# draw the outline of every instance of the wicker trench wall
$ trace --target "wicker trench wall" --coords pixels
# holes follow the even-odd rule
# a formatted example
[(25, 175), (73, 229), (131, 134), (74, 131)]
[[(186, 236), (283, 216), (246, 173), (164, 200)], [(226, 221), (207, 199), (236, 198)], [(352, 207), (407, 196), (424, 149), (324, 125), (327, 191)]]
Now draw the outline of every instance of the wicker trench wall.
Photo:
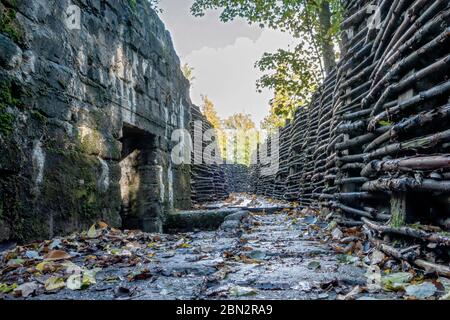
[[(294, 119), (281, 130), (280, 147), (280, 168), (274, 176), (260, 176), (258, 167), (252, 167), (252, 178), (258, 194), (301, 202), (303, 206), (326, 207), (341, 213), (341, 224), (358, 225), (361, 217), (394, 223), (424, 221), (447, 225), (450, 193), (450, 97), (450, 2), (446, 0), (385, 0), (381, 1), (349, 0), (344, 2), (346, 18), (342, 25), (343, 32), (342, 57), (336, 69), (329, 75), (309, 106), (298, 110)], [(379, 8), (379, 21), (372, 18)]]
[[(212, 163), (211, 159), (204, 159), (203, 151), (211, 142), (207, 141), (203, 139), (202, 148), (194, 148), (192, 156), (191, 177), (191, 199), (193, 204), (198, 204), (211, 201), (222, 200), (228, 197), (229, 193), (227, 188), (225, 167), (215, 164), (209, 165), (206, 163)], [(213, 128), (210, 122), (203, 115), (198, 107), (194, 106), (191, 109), (191, 136), (195, 138), (195, 131), (203, 133)], [(195, 164), (195, 159), (202, 159), (201, 164)]]

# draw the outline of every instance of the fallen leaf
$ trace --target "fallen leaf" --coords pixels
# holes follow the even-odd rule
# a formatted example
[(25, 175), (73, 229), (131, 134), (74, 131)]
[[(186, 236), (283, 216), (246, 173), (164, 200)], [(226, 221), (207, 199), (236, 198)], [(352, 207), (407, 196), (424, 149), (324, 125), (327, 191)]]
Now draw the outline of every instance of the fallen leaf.
[(229, 293), (233, 296), (235, 297), (250, 296), (255, 295), (257, 294), (257, 290), (253, 288), (247, 287), (236, 286), (229, 289)]
[(440, 277), (437, 279), (440, 284), (444, 287), (445, 293), (450, 293), (450, 279), (444, 278), (445, 277)]
[(99, 268), (95, 268), (95, 269), (83, 271), (82, 283), (82, 287), (84, 288), (96, 283), (96, 274), (102, 270)]
[(425, 283), (414, 285), (410, 285), (405, 288), (406, 293), (407, 295), (415, 297), (419, 299), (424, 299), (428, 298), (432, 296), (436, 293), (437, 289), (435, 285), (429, 282), (423, 282)]
[(63, 278), (59, 277), (51, 277), (44, 283), (46, 291), (57, 291), (65, 287), (65, 282)]
[(189, 248), (192, 246), (188, 244), (185, 239), (181, 239), (175, 243), (175, 247), (178, 248)]
[(338, 296), (338, 300), (355, 300), (357, 295), (361, 293), (362, 291), (361, 287), (360, 286), (356, 286), (347, 294), (343, 296), (341, 295)]
[(387, 291), (396, 291), (403, 290), (405, 286), (405, 284), (410, 282), (413, 278), (413, 275), (409, 273), (405, 272), (400, 272), (398, 273), (394, 273), (381, 277), (381, 281), (384, 287)]
[(262, 251), (258, 250), (253, 250), (247, 254), (249, 258), (259, 260), (265, 259), (266, 257), (266, 253)]
[(91, 226), (87, 233), (87, 237), (93, 239), (98, 237), (99, 236), (99, 232), (97, 232), (95, 225), (95, 224)]
[(141, 269), (143, 270), (139, 270), (132, 273), (127, 277), (129, 281), (145, 280), (152, 277), (152, 275), (148, 269)]
[(18, 287), (16, 283), (10, 285), (2, 283), (0, 283), (0, 292), (6, 294), (11, 292)]
[(343, 254), (338, 256), (338, 261), (345, 264), (352, 264), (360, 260), (358, 259), (360, 258), (351, 255)]
[(113, 283), (121, 280), (120, 277), (119, 277), (115, 275), (111, 275), (109, 276), (108, 276), (103, 280), (108, 283)]
[(376, 250), (372, 253), (371, 258), (371, 263), (375, 265), (377, 265), (381, 263), (385, 260), (386, 257), (384, 253), (378, 250)]
[(263, 263), (259, 260), (250, 258), (248, 256), (244, 255), (239, 255), (241, 256), (236, 256), (233, 258), (237, 261), (240, 261), (246, 264), (259, 264)]
[(19, 259), (12, 259), (7, 262), (7, 266), (12, 267), (16, 267), (20, 266), (24, 264), (25, 260), (23, 259), (17, 258)]
[(312, 262), (308, 263), (307, 268), (311, 270), (316, 270), (320, 268), (321, 266), (320, 262), (316, 261), (310, 261)]
[(29, 282), (21, 285), (14, 289), (14, 295), (17, 297), (22, 297), (26, 298), (33, 294), (36, 290), (38, 288), (38, 284), (35, 282)]
[(53, 272), (54, 272), (56, 268), (54, 267), (53, 263), (48, 261), (44, 261), (36, 265), (35, 269), (42, 273)]
[(321, 293), (323, 294), (319, 294), (318, 297), (319, 299), (324, 300), (322, 299), (327, 299), (329, 296), (329, 294), (325, 293)]
[(82, 275), (80, 274), (76, 274), (72, 275), (68, 278), (66, 283), (66, 287), (71, 290), (81, 290), (82, 286)]
[(60, 239), (56, 239), (49, 245), (49, 249), (51, 250), (60, 249), (62, 246), (61, 241)]
[(332, 238), (335, 240), (340, 240), (343, 236), (344, 235), (342, 231), (338, 228), (335, 228), (332, 233)]
[(147, 246), (149, 248), (153, 249), (157, 249), (161, 246), (160, 245), (154, 242), (150, 242), (152, 243), (148, 243)]
[(142, 245), (140, 243), (136, 242), (130, 242), (128, 243), (127, 243), (125, 247), (133, 251), (137, 250), (142, 248)]
[(106, 229), (108, 228), (108, 224), (104, 223), (106, 222), (101, 221), (99, 222), (98, 223), (98, 227), (101, 229)]
[(81, 267), (77, 265), (70, 261), (69, 262), (63, 263), (62, 266), (64, 266), (66, 269), (66, 273), (69, 274), (77, 273), (81, 273), (82, 269)]
[(67, 260), (72, 258), (67, 252), (60, 250), (52, 250), (54, 251), (50, 251), (47, 255), (44, 256), (44, 260), (49, 261)]
[(440, 300), (450, 300), (450, 292), (446, 294), (439, 299)]
[(41, 259), (41, 258), (38, 252), (33, 250), (30, 250), (25, 252), (25, 256), (29, 259)]

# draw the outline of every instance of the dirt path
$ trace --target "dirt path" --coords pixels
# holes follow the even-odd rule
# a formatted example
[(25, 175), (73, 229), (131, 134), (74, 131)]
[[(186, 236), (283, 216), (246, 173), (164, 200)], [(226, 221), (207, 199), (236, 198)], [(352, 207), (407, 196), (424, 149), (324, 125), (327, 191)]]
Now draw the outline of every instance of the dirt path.
[(326, 231), (328, 224), (320, 221), (312, 211), (286, 210), (273, 214), (241, 212), (228, 217), (219, 230), (208, 232), (203, 231), (170, 235), (146, 234), (139, 232), (123, 232), (100, 225), (88, 232), (25, 247), (19, 247), (3, 254), (1, 266), (2, 272), (0, 279), (4, 294), (3, 299), (39, 299), (224, 299), (331, 299), (398, 298), (398, 294), (382, 291), (372, 294), (358, 290), (367, 286), (366, 270), (360, 260), (337, 254), (325, 240), (331, 233)]

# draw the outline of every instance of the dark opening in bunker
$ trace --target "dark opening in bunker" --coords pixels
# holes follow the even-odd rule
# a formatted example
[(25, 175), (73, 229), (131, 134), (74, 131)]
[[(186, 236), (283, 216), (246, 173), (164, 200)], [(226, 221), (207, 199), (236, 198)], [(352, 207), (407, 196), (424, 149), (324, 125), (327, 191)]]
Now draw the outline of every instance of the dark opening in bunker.
[(124, 229), (138, 229), (148, 232), (162, 232), (162, 217), (164, 198), (164, 186), (162, 180), (163, 169), (158, 163), (157, 137), (150, 133), (135, 127), (125, 124), (123, 128), (122, 149), (122, 156), (120, 164), (121, 170), (121, 175), (120, 184), (122, 201), (121, 210), (121, 215)]

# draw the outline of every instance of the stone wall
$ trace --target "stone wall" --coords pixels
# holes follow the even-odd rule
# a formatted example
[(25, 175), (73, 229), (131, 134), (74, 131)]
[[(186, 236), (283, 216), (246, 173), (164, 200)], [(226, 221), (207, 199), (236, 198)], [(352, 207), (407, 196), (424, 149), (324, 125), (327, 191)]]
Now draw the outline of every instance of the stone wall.
[[(180, 71), (179, 60), (173, 48), (169, 33), (146, 1), (137, 1), (137, 6), (130, 6), (129, 0), (75, 0), (71, 2), (64, 0), (0, 0), (0, 7), (0, 226), (0, 241), (8, 239), (23, 240), (40, 239), (85, 228), (95, 221), (101, 219), (114, 226), (140, 227), (147, 231), (161, 230), (165, 212), (174, 208), (190, 208), (190, 166), (174, 167), (169, 160), (170, 139), (173, 128), (187, 128), (190, 120), (189, 84)], [(65, 23), (66, 9), (72, 4), (81, 8), (81, 30), (71, 28)]]
[[(416, 221), (437, 224), (448, 229), (448, 219), (450, 184), (450, 97), (450, 84), (448, 76), (450, 69), (450, 3), (446, 1), (383, 1), (358, 0), (344, 2), (346, 18), (342, 25), (343, 33), (343, 54), (337, 68), (329, 75), (308, 106), (297, 111), (294, 119), (282, 129), (280, 143), (280, 169), (273, 176), (254, 176), (255, 191), (270, 196), (299, 201), (302, 205), (328, 209), (339, 214), (340, 222), (349, 225), (362, 225), (361, 217), (390, 223), (395, 226)], [(258, 172), (258, 166), (252, 172)]]

